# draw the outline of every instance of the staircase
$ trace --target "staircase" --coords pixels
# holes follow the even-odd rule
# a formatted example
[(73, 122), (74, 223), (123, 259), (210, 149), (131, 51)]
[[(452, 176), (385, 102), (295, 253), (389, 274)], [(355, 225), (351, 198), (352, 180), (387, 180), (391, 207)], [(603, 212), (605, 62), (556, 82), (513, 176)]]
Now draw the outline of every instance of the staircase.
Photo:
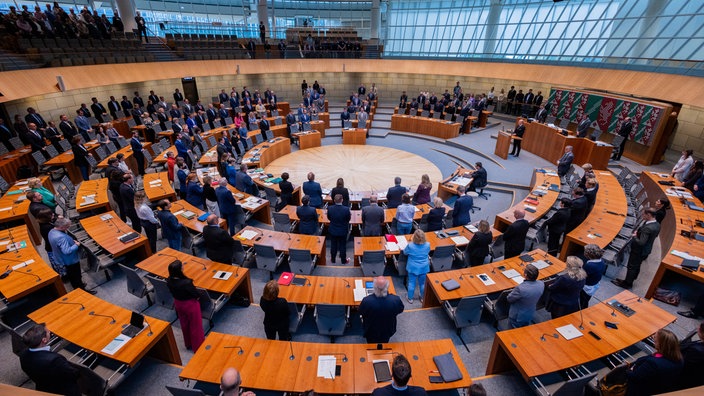
[(158, 38), (152, 37), (149, 43), (143, 43), (142, 46), (143, 50), (153, 55), (155, 62), (160, 62), (181, 61), (185, 59), (176, 55), (175, 51), (172, 50), (164, 44), (160, 42)]

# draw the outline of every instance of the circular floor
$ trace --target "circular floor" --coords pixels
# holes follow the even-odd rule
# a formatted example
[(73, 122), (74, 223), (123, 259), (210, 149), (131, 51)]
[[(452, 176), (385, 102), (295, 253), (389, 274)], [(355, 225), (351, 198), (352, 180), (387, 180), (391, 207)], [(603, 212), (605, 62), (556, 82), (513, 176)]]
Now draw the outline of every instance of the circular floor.
[(386, 191), (392, 184), (395, 176), (401, 177), (403, 186), (416, 186), (420, 183), (422, 174), (428, 174), (433, 185), (442, 180), (441, 171), (431, 162), (420, 156), (404, 151), (390, 148), (368, 145), (329, 145), (294, 152), (278, 159), (269, 164), (264, 170), (278, 177), (283, 172), (288, 172), (292, 183), (297, 186), (306, 181), (307, 173), (311, 171), (315, 173), (317, 181), (325, 188), (334, 188), (337, 180), (340, 176), (344, 179), (346, 187), (353, 191)]

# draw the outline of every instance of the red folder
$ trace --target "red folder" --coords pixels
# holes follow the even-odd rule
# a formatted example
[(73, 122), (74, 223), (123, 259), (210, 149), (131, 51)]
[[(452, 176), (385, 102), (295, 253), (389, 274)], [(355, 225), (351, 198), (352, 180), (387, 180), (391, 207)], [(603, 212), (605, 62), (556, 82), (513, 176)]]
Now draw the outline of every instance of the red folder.
[(283, 272), (280, 277), (277, 284), (289, 286), (292, 281), (294, 277), (294, 274), (290, 272)]
[(395, 235), (391, 234), (385, 234), (385, 238), (387, 242), (392, 242), (396, 243), (397, 241)]

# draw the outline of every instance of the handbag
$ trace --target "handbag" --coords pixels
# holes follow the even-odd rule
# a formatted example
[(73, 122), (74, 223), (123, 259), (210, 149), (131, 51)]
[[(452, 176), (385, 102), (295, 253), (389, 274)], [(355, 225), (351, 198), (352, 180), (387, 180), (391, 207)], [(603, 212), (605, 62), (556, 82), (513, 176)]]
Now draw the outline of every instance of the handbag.
[(653, 297), (657, 300), (661, 301), (674, 306), (679, 306), (681, 299), (681, 295), (679, 292), (662, 288), (657, 288), (655, 293)]
[(598, 387), (602, 396), (621, 396), (625, 395), (627, 388), (627, 371), (629, 368), (629, 364), (624, 364), (617, 366), (601, 378), (598, 382)]

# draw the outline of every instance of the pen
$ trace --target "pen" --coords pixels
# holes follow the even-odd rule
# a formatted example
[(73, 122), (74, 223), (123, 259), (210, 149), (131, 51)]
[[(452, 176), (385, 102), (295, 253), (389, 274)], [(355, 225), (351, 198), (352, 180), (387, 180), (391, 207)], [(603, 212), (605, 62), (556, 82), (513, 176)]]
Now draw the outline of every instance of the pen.
[(437, 370), (432, 370), (428, 371), (428, 373), (439, 373), (439, 371)]

